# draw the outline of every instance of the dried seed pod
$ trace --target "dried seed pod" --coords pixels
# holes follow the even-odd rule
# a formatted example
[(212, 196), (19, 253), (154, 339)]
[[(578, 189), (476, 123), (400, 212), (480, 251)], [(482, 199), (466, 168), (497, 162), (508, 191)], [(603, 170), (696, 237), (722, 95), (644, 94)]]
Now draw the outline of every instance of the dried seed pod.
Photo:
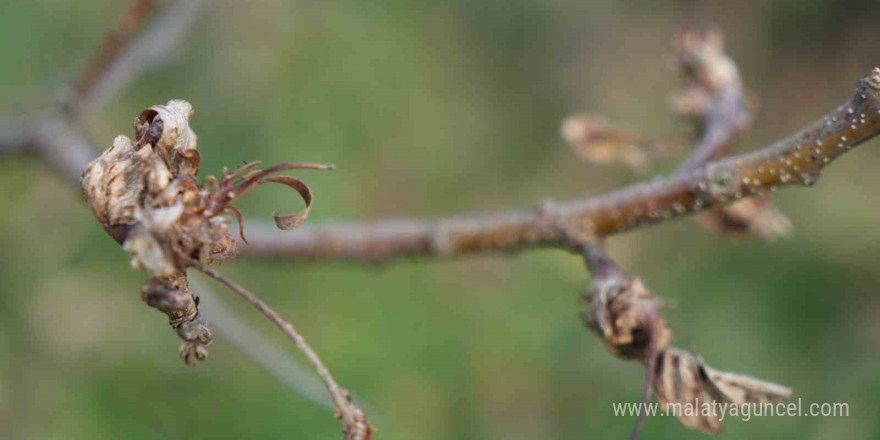
[(589, 162), (600, 164), (608, 164), (616, 162), (624, 163), (636, 171), (644, 171), (648, 169), (649, 158), (645, 150), (651, 141), (632, 131), (612, 125), (608, 120), (600, 116), (574, 115), (564, 120), (561, 129), (562, 136), (572, 147), (577, 155)]

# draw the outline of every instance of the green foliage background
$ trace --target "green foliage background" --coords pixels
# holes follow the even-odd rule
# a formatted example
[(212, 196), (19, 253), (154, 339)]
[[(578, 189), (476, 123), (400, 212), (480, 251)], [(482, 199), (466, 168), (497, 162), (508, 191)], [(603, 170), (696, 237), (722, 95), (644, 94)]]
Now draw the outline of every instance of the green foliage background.
[[(301, 172), (317, 194), (311, 222), (501, 210), (551, 197), (563, 200), (598, 193), (644, 177), (616, 167), (602, 168), (578, 162), (557, 137), (559, 121), (571, 112), (594, 111), (655, 134), (677, 135), (689, 128), (666, 110), (666, 97), (681, 81), (668, 66), (671, 34), (689, 19), (690, 2), (553, 0), (246, 2), (224, 0), (208, 10), (168, 63), (152, 70), (85, 123), (102, 149), (119, 133), (131, 135), (131, 120), (143, 107), (180, 97), (193, 103), (204, 175), (250, 160), (330, 162), (338, 167), (333, 173)], [(378, 267), (331, 263), (238, 260), (220, 269), (256, 292), (299, 327), (341, 381), (361, 398), (384, 439), (536, 439), (625, 438), (635, 420), (612, 416), (611, 402), (635, 401), (641, 389), (642, 366), (613, 358), (581, 324), (579, 294), (590, 280), (578, 258), (559, 251), (532, 251), (510, 256), (479, 256), (454, 261), (414, 260)], [(6, 156), (0, 166), (0, 437), (35, 439), (340, 438), (340, 426), (325, 409), (290, 391), (222, 337), (211, 346), (211, 361), (192, 369), (175, 357), (178, 341), (161, 316), (138, 299), (145, 274), (129, 269), (127, 256), (97, 225), (77, 192), (33, 157)], [(794, 238), (767, 242), (718, 239), (687, 220), (641, 230), (610, 240), (610, 252), (671, 304), (667, 312), (679, 346), (698, 350), (710, 365), (788, 384), (804, 402), (847, 402), (851, 412), (847, 418), (756, 418), (748, 422), (730, 420), (721, 438), (880, 438), (880, 270), (879, 142), (875, 139), (833, 165), (814, 189), (782, 191), (773, 197), (795, 222)], [(743, 149), (763, 145), (800, 127), (847, 99), (857, 78), (879, 63), (880, 15), (856, 1), (747, 1), (710, 3), (698, 16), (725, 29), (727, 46), (761, 105), (755, 126)], [(25, 114), (49, 103), (57, 87), (71, 83), (125, 7), (125, 2), (36, 0), (0, 4), (0, 94), (4, 111)], [(294, 196), (269, 186), (242, 203), (247, 216), (268, 219), (273, 209), (293, 211)], [(669, 418), (648, 420), (643, 438), (707, 439)], [(280, 334), (253, 311), (218, 287), (244, 317), (299, 359)], [(675, 160), (654, 170), (667, 173)]]

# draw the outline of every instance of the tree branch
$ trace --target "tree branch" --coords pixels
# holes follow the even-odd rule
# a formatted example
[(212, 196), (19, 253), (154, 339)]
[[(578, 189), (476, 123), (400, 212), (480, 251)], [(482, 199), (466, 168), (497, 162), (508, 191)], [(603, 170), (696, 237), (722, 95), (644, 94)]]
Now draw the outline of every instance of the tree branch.
[(880, 68), (859, 79), (854, 95), (840, 107), (785, 139), (757, 151), (712, 162), (668, 179), (632, 185), (600, 196), (560, 203), (547, 202), (536, 208), (496, 214), (468, 216), (436, 220), (390, 220), (356, 224), (342, 224), (307, 227), (292, 233), (270, 231), (253, 224), (247, 231), (249, 244), (242, 243), (241, 254), (253, 257), (381, 261), (396, 257), (417, 256), (450, 256), (482, 251), (509, 251), (535, 247), (570, 247), (565, 239), (566, 233), (577, 232), (605, 236), (726, 205), (741, 199), (765, 194), (778, 188), (798, 184), (810, 186), (816, 182), (822, 169), (836, 158), (880, 132)]

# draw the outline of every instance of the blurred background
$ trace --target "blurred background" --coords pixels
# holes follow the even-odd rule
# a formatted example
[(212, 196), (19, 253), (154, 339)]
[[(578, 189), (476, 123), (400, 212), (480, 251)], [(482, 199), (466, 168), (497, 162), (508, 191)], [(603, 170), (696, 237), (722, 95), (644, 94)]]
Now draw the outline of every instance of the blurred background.
[[(179, 97), (193, 103), (204, 176), (249, 160), (329, 162), (337, 166), (333, 173), (301, 172), (317, 196), (310, 222), (505, 210), (550, 197), (565, 201), (671, 171), (681, 157), (662, 162), (644, 176), (620, 166), (599, 167), (580, 162), (558, 137), (560, 121), (572, 112), (593, 111), (657, 136), (687, 135), (691, 127), (667, 110), (667, 95), (683, 83), (670, 61), (672, 34), (684, 25), (718, 24), (747, 87), (760, 104), (754, 126), (739, 151), (767, 144), (801, 127), (848, 98), (857, 79), (879, 63), (880, 11), (858, 1), (750, 0), (704, 4), (655, 0), (304, 1), (224, 2), (210, 5), (166, 63), (155, 67), (85, 121), (96, 144), (105, 149), (117, 133), (132, 136), (131, 120), (145, 107)], [(537, 439), (626, 438), (635, 418), (612, 416), (613, 402), (636, 402), (642, 387), (643, 366), (613, 358), (581, 323), (579, 294), (590, 285), (581, 259), (557, 250), (450, 260), (413, 259), (380, 266), (238, 259), (219, 270), (250, 288), (298, 327), (344, 386), (354, 391), (384, 439)], [(77, 190), (34, 157), (15, 155), (0, 158), (0, 437), (23, 439), (151, 439), (266, 438), (339, 439), (341, 427), (325, 408), (290, 390), (221, 335), (210, 347), (210, 361), (189, 369), (177, 356), (178, 340), (162, 314), (141, 303), (139, 289), (147, 274), (129, 269), (127, 254), (100, 229)], [(850, 417), (729, 420), (720, 438), (880, 438), (880, 271), (876, 270), (880, 246), (880, 141), (874, 139), (833, 165), (816, 188), (781, 191), (772, 197), (795, 224), (792, 238), (769, 241), (721, 239), (687, 219), (636, 231), (609, 240), (609, 252), (665, 299), (678, 346), (699, 351), (709, 365), (786, 384), (805, 402), (846, 402)], [(38, 0), (0, 4), (0, 111), (25, 115), (49, 104), (62, 86), (72, 83), (126, 7), (127, 2)], [(239, 204), (250, 218), (268, 219), (274, 209), (293, 213), (295, 196), (271, 185)], [(302, 363), (302, 358), (263, 317), (216, 284), (204, 280), (246, 320)], [(670, 418), (652, 418), (646, 424), (642, 438), (707, 439)]]

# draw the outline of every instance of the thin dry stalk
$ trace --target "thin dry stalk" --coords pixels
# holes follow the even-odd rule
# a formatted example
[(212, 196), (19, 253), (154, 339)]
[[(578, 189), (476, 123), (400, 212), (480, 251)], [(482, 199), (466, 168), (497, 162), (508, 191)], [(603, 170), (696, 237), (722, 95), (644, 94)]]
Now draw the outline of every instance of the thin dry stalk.
[(220, 282), (244, 298), (260, 311), (282, 330), (282, 331), (309, 360), (324, 383), (335, 404), (335, 415), (343, 421), (346, 431), (346, 439), (355, 440), (367, 440), (372, 438), (373, 428), (369, 423), (363, 410), (353, 403), (352, 397), (348, 391), (337, 384), (330, 372), (320, 359), (317, 354), (307, 343), (304, 337), (296, 330), (292, 324), (285, 320), (276, 312), (247, 289), (198, 261), (192, 260), (191, 266)]

